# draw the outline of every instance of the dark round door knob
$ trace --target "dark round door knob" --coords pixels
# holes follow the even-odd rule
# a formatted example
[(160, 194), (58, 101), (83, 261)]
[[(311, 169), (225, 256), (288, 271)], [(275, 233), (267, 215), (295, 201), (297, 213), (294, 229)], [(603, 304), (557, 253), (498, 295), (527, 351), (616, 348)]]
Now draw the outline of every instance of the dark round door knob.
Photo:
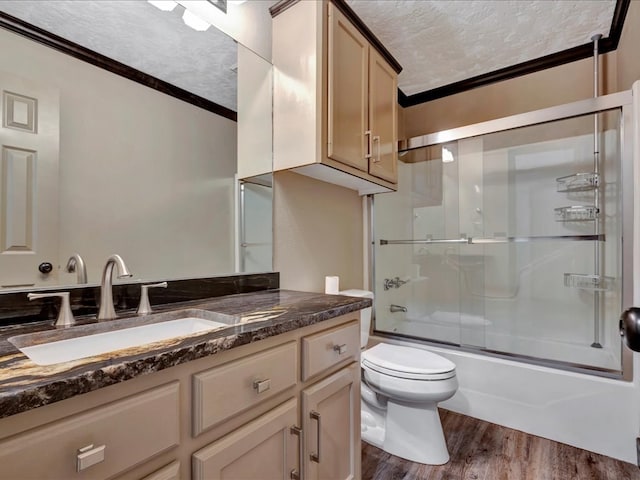
[(38, 270), (42, 273), (45, 274), (49, 274), (53, 269), (53, 265), (49, 262), (43, 262), (38, 266)]
[(620, 318), (619, 326), (620, 330), (620, 334), (624, 339), (627, 346), (633, 351), (640, 352), (640, 308), (636, 307), (631, 307), (623, 312)]

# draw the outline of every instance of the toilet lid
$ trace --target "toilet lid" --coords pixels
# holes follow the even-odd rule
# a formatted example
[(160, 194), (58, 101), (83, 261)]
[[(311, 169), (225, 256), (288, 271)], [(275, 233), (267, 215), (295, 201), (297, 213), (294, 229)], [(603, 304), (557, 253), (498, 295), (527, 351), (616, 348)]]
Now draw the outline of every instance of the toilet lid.
[(380, 343), (362, 353), (362, 363), (375, 370), (395, 376), (409, 378), (439, 379), (448, 378), (455, 375), (455, 364), (449, 360), (437, 354), (421, 349)]

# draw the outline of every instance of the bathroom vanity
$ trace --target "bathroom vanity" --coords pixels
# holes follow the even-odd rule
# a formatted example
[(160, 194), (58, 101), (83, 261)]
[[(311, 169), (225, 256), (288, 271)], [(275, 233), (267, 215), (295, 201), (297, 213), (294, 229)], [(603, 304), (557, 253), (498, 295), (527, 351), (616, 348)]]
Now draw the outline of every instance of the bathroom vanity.
[[(0, 338), (0, 479), (87, 478), (149, 479), (276, 478), (360, 478), (360, 418), (359, 311), (372, 303), (367, 299), (276, 290), (260, 292), (220, 297), (171, 306), (171, 311), (193, 309), (235, 316), (237, 323), (215, 330), (52, 365), (37, 365), (7, 340), (17, 335), (36, 330), (53, 330), (42, 322), (1, 328)], [(79, 332), (102, 325), (93, 322), (75, 327)], [(151, 316), (135, 319), (144, 324)]]

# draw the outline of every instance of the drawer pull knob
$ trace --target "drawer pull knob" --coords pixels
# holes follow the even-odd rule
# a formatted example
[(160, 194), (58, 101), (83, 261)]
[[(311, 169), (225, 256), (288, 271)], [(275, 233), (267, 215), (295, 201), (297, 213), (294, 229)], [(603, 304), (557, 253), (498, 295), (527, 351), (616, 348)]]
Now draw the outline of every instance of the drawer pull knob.
[(338, 345), (334, 345), (332, 349), (340, 355), (343, 355), (347, 350), (347, 345), (345, 344), (342, 344)]
[(253, 387), (256, 391), (259, 394), (264, 392), (270, 389), (271, 385), (271, 381), (270, 379), (267, 379), (259, 381), (254, 381), (253, 383)]
[(78, 449), (76, 469), (78, 473), (79, 472), (88, 468), (105, 460), (105, 451), (106, 445), (103, 445), (96, 447), (92, 444), (79, 449)]

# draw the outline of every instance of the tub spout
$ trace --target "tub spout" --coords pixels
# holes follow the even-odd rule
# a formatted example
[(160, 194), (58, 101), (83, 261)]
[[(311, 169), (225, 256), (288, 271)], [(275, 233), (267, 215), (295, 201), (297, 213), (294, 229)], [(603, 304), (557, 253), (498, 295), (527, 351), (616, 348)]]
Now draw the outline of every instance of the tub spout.
[(402, 312), (406, 313), (407, 312), (407, 308), (403, 306), (392, 304), (391, 304), (389, 309), (391, 313)]

